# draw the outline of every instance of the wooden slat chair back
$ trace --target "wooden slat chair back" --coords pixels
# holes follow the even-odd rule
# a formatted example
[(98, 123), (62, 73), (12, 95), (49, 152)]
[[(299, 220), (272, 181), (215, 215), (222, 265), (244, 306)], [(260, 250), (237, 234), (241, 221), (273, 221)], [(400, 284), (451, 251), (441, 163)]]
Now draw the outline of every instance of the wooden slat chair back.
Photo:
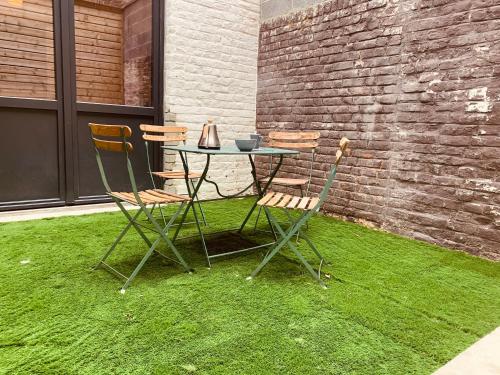
[(142, 137), (145, 142), (148, 164), (148, 168), (153, 185), (156, 186), (153, 176), (165, 179), (175, 179), (184, 178), (184, 173), (179, 173), (179, 171), (170, 171), (154, 172), (151, 167), (150, 162), (150, 157), (149, 142), (159, 142), (163, 143), (165, 142), (169, 143), (182, 142), (185, 144), (187, 139), (187, 127), (177, 126), (165, 126), (145, 124), (140, 124), (140, 130), (143, 131)]
[(164, 142), (186, 142), (187, 136), (188, 127), (174, 126), (164, 126), (145, 124), (141, 124), (140, 128), (143, 132), (142, 136), (145, 141)]
[(290, 149), (310, 150), (314, 150), (319, 146), (317, 141), (320, 137), (320, 131), (314, 131), (292, 132), (284, 131), (280, 132), (276, 131), (272, 131), (268, 134), (269, 140), (269, 146), (272, 147)]
[[(124, 153), (124, 160), (129, 171), (129, 177), (131, 186), (135, 186), (135, 180), (131, 166), (129, 154), (133, 152), (133, 146), (128, 140), (132, 134), (130, 127), (123, 125), (112, 125), (89, 123), (89, 127), (91, 132), (91, 137), (95, 147), (97, 163), (103, 184), (108, 194), (112, 193), (111, 187), (110, 187), (102, 160), (100, 152), (105, 151)], [(130, 163), (130, 170), (128, 167)]]
[[(185, 145), (187, 138), (187, 134), (188, 128), (181, 126), (165, 126), (145, 124), (141, 124), (140, 128), (143, 132), (142, 138), (145, 142), (146, 151), (148, 160), (148, 167), (153, 185), (156, 187), (153, 176), (156, 176), (162, 179), (185, 179), (185, 171), (170, 171), (154, 172), (151, 167), (150, 162), (150, 152), (148, 142), (157, 142), (166, 143), (183, 142)], [(188, 178), (189, 179), (199, 178), (202, 174), (194, 172), (190, 172)]]
[[(133, 152), (133, 145), (125, 140), (130, 137), (132, 133), (130, 127), (122, 125), (106, 125), (90, 123), (89, 125), (94, 143), (96, 148), (103, 151), (124, 152)], [(102, 137), (111, 138), (114, 140), (108, 140), (95, 137)]]
[[(156, 189), (151, 189), (143, 191), (138, 191), (132, 166), (129, 155), (133, 150), (132, 144), (126, 140), (133, 135), (130, 127), (123, 125), (111, 125), (90, 123), (89, 127), (96, 154), (96, 158), (102, 181), (108, 195), (112, 198), (130, 222), (122, 231), (109, 250), (103, 256), (95, 268), (102, 266), (116, 275), (127, 280), (120, 291), (124, 292), (147, 260), (155, 250), (162, 238), (174, 253), (181, 265), (189, 272), (190, 268), (167, 236), (168, 229), (180, 213), (186, 202), (190, 201), (190, 197), (169, 193)], [(148, 252), (128, 278), (105, 262), (123, 236), (132, 226), (137, 231), (149, 247)], [(132, 192), (115, 192), (111, 190), (101, 156), (101, 151), (123, 153), (129, 177)], [(168, 225), (160, 226), (146, 206), (166, 203), (181, 203)], [(152, 230), (158, 234), (157, 240), (153, 243), (148, 239), (137, 222), (137, 218), (144, 212), (148, 220), (153, 226)], [(140, 207), (133, 218), (124, 207), (122, 202), (126, 202)]]
[[(271, 147), (281, 148), (297, 150), (310, 153), (310, 163), (307, 178), (290, 178), (276, 177), (273, 181), (275, 184), (294, 187), (298, 187), (302, 190), (303, 186), (306, 186), (306, 195), (308, 194), (315, 161), (316, 148), (318, 147), (318, 140), (320, 137), (320, 131), (303, 131), (299, 132), (279, 131), (271, 131), (268, 135), (269, 140), (268, 145)], [(273, 167), (273, 160), (271, 157), (270, 166), (270, 172)]]
[[(194, 190), (193, 180), (201, 177), (201, 173), (193, 171), (190, 171), (187, 176), (184, 170), (153, 171), (150, 161), (150, 153), (149, 142), (157, 142), (162, 143), (166, 142), (170, 144), (181, 142), (186, 144), (188, 128), (183, 126), (165, 126), (146, 124), (140, 124), (140, 130), (143, 132), (142, 137), (145, 143), (149, 174), (153, 185), (156, 190), (155, 176), (161, 180), (186, 180), (186, 183), (189, 183)], [(194, 197), (197, 201), (203, 221), (206, 226), (206, 219), (204, 211), (198, 197)], [(160, 206), (160, 212), (165, 223), (165, 217)], [(187, 153), (183, 154), (187, 163)]]
[[(311, 197), (293, 196), (286, 194), (274, 192), (270, 192), (260, 199), (257, 204), (265, 210), (273, 226), (280, 235), (282, 239), (269, 253), (249, 278), (253, 278), (283, 246), (288, 245), (292, 251), (296, 254), (314, 278), (324, 287), (325, 286), (318, 273), (317, 274), (291, 241), (289, 240), (297, 234), (304, 239), (321, 261), (320, 266), (324, 259), (312, 242), (301, 229), (315, 212), (319, 211), (328, 196), (329, 191), (333, 184), (339, 164), (344, 157), (349, 154), (348, 144), (349, 140), (344, 137), (339, 141), (339, 148), (337, 151), (325, 184), (321, 192), (318, 197)], [(270, 208), (278, 208), (282, 209), (288, 218), (291, 224), (286, 231), (282, 228), (276, 219), (271, 213)], [(294, 219), (288, 210), (298, 210), (302, 212), (298, 219)]]

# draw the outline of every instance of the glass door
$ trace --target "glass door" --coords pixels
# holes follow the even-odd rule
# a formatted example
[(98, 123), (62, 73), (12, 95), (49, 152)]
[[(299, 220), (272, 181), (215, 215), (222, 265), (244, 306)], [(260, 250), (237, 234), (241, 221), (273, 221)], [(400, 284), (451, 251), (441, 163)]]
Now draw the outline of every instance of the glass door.
[(56, 21), (59, 17), (57, 6), (50, 0), (27, 1), (23, 0), (0, 0), (0, 210), (60, 205), (64, 204), (65, 195), (64, 160), (64, 144), (59, 141), (63, 138), (61, 78), (58, 71), (60, 60), (60, 31)]
[[(162, 123), (162, 65), (163, 0), (0, 0), (0, 159), (0, 210), (107, 201), (98, 172), (88, 127), (89, 122), (129, 125), (133, 131), (134, 161), (140, 186), (147, 183), (145, 151), (140, 136), (139, 123)], [(105, 161), (114, 172), (111, 184), (117, 189), (129, 189), (122, 159), (108, 154)], [(161, 163), (158, 149), (152, 163), (158, 168)]]
[[(136, 146), (133, 159), (140, 185), (148, 182), (146, 170), (146, 157), (139, 129), (141, 123), (157, 123), (161, 117), (160, 99), (155, 97), (154, 87), (159, 85), (158, 79), (160, 75), (154, 73), (159, 67), (159, 49), (153, 49), (159, 35), (159, 19), (154, 19), (153, 14), (159, 15), (158, 6), (160, 2), (149, 0), (74, 0), (73, 9), (73, 27), (72, 54), (74, 58), (74, 91), (75, 99), (73, 111), (75, 116), (74, 123), (73, 145), (75, 158), (72, 166), (74, 183), (73, 191), (75, 204), (102, 200), (104, 191), (95, 164), (95, 156), (89, 137), (88, 122), (129, 125), (133, 132), (133, 142)], [(110, 185), (130, 189), (126, 184), (128, 180), (122, 158), (117, 155), (106, 155), (106, 161), (116, 173), (112, 173), (113, 179)]]

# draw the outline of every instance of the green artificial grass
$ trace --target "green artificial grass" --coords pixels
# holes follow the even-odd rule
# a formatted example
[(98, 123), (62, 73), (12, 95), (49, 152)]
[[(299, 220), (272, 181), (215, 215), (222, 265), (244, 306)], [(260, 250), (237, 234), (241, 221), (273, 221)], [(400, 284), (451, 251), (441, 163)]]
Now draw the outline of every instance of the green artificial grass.
[[(120, 212), (4, 224), (0, 225), (0, 373), (11, 374), (310, 374), (429, 374), (500, 324), (500, 264), (319, 215), (311, 221), (308, 233), (331, 263), (323, 268), (328, 289), (323, 290), (288, 251), (278, 256), (252, 281), (245, 280), (264, 254), (260, 251), (216, 261), (211, 270), (207, 269), (198, 240), (186, 240), (178, 245), (197, 272), (190, 275), (182, 272), (181, 267), (153, 255), (124, 296), (117, 291), (123, 282), (103, 269), (95, 271), (90, 269), (126, 223)], [(211, 230), (236, 226), (250, 205), (250, 199), (205, 203)], [(122, 270), (131, 271), (147, 249), (138, 235), (131, 230), (109, 262)], [(234, 238), (212, 237), (219, 246), (234, 246)], [(318, 264), (314, 254), (301, 244), (300, 248), (314, 265)], [(190, 225), (183, 235), (193, 234), (195, 229)]]

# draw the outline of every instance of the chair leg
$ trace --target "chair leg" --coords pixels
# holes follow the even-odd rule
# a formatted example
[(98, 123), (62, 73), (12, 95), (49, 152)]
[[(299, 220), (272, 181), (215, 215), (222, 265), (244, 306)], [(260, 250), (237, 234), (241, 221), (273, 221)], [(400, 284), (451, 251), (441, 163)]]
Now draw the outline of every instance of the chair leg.
[(167, 235), (169, 229), (172, 224), (178, 216), (182, 210), (184, 203), (182, 203), (179, 208), (174, 214), (171, 219), (169, 223), (166, 227), (162, 229), (158, 223), (150, 213), (145, 208), (145, 213), (159, 234), (160, 237), (165, 241), (187, 272), (191, 272), (192, 270), (185, 261), (177, 249)]
[[(300, 187), (301, 197), (304, 197), (303, 186), (301, 185)], [(306, 229), (309, 229), (309, 223), (307, 222), (305, 223)]]
[(253, 232), (254, 230), (254, 234), (256, 232), (259, 219), (261, 214), (262, 208), (262, 206), (259, 206), (257, 217), (255, 221), (254, 227)]
[(306, 234), (301, 231), (299, 231), (301, 236), (306, 242), (313, 251), (318, 257), (321, 261), (328, 263), (324, 257), (322, 255), (314, 244)]
[[(121, 293), (125, 293), (126, 290), (142, 268), (153, 252), (157, 251), (156, 248), (160, 241), (163, 239), (178, 259), (179, 263), (184, 267), (186, 271), (190, 272), (192, 270), (184, 260), (179, 252), (167, 235), (169, 229), (182, 210), (185, 204), (183, 201), (178, 209), (164, 228), (162, 228), (152, 214), (152, 210), (148, 210), (145, 206), (141, 206), (137, 213), (132, 217), (128, 211), (123, 206), (119, 200), (115, 200), (118, 206), (127, 218), (128, 218), (129, 222), (116, 239), (111, 247), (102, 258), (96, 268), (100, 265), (104, 266), (113, 273), (127, 280), (121, 289)], [(124, 275), (106, 263), (104, 262), (131, 227), (134, 227), (139, 234), (149, 247), (149, 249), (129, 277)], [(137, 219), (142, 212), (144, 212), (148, 219), (154, 227), (158, 235), (157, 239), (152, 243), (147, 237), (141, 228), (136, 222)]]
[[(205, 214), (200, 201), (198, 197), (198, 193), (196, 193), (196, 196), (192, 198), (197, 200), (196, 201), (199, 207), (203, 222), (205, 226), (209, 225), (207, 223)], [(195, 191), (195, 187), (193, 182), (194, 181), (190, 180), (191, 185), (193, 189), (193, 191)]]
[[(167, 223), (166, 218), (164, 214), (162, 209), (161, 204), (158, 204), (158, 207), (164, 224), (166, 227)], [(156, 204), (152, 206), (152, 208), (150, 212), (152, 213), (150, 214), (153, 214), (153, 210)]]
[(288, 241), (287, 239), (283, 238), (269, 253), (262, 261), (258, 266), (251, 274), (246, 280), (250, 280), (256, 276), (262, 269), (281, 249)]
[[(317, 280), (322, 287), (326, 289), (326, 286), (320, 277), (320, 272), (317, 273), (313, 268), (307, 261), (294, 244), (289, 239), (287, 242), (290, 249), (294, 252), (304, 265), (309, 272), (313, 277), (313, 278)], [(291, 233), (295, 232), (300, 233), (300, 229), (304, 223), (300, 223), (305, 219), (305, 214), (301, 219), (300, 218), (294, 226), (293, 224), (290, 230)], [(309, 239), (308, 243), (313, 246), (313, 249), (318, 256), (319, 256), (321, 261), (320, 266), (322, 265), (323, 259), (321, 255), (312, 244)], [(277, 223), (277, 229), (282, 236), (286, 235), (283, 229)], [(307, 223), (307, 219), (305, 222)]]
[(207, 263), (208, 268), (211, 268), (211, 264), (206, 244), (204, 235), (202, 230), (201, 229), (196, 210), (194, 206), (194, 202), (192, 202), (191, 207), (192, 208), (196, 226), (197, 226), (198, 233), (200, 236)]
[(94, 270), (98, 268), (109, 256), (114, 250), (118, 244), (128, 231), (133, 224), (133, 220), (136, 220), (142, 212), (142, 209), (140, 209), (131, 220), (129, 218), (129, 222), (115, 240), (111, 247), (108, 250), (103, 256), (99, 262), (93, 268)]
[(122, 287), (120, 291), (123, 295), (130, 284), (134, 279), (138, 273), (142, 268), (153, 252), (160, 241), (160, 236), (152, 245), (149, 249), (145, 256), (143, 257), (132, 273), (128, 278), (125, 283)]
[(285, 232), (280, 226), (276, 219), (274, 218), (266, 207), (263, 208), (268, 214), (274, 226), (282, 237), (282, 239), (272, 250), (252, 273), (247, 279), (251, 279), (256, 276), (265, 265), (282, 249), (286, 243), (290, 248), (297, 256), (301, 262), (302, 262), (313, 278), (317, 280), (320, 285), (324, 288), (326, 288), (326, 286), (319, 276), (314, 270), (304, 257), (292, 242), (291, 239), (300, 229), (300, 227), (304, 224), (307, 214), (302, 215), (300, 219), (296, 222)]
[(289, 241), (288, 244), (291, 249), (301, 261), (312, 276), (313, 278), (317, 280), (320, 285), (326, 290), (326, 286), (319, 276), (321, 275), (317, 273), (307, 261), (304, 257), (293, 244)]
[[(259, 206), (257, 217), (255, 221), (253, 229), (253, 233), (256, 233), (257, 231), (257, 227), (260, 217), (262, 210), (262, 206)], [(270, 231), (275, 239), (276, 242), (278, 238), (276, 234), (276, 231), (268, 217), (266, 213), (266, 217), (268, 221), (268, 225), (270, 226), (271, 231)]]
[[(310, 239), (303, 231), (299, 229), (297, 233), (301, 237), (306, 241), (309, 246), (318, 257), (321, 261), (326, 262), (325, 258), (324, 258), (314, 244)], [(293, 224), (293, 218), (290, 214), (286, 209), (283, 209), (283, 210), (292, 224)]]
[(182, 210), (182, 209), (185, 205), (185, 203), (181, 203), (181, 204), (176, 212), (172, 217), (168, 224), (165, 228), (161, 233), (161, 235), (164, 240), (167, 244), (172, 250), (172, 251), (180, 261), (182, 266), (184, 267), (187, 272), (191, 272), (193, 271), (191, 267), (185, 262), (180, 253), (173, 243), (168, 237), (168, 229), (172, 226), (176, 219), (180, 214)]
[(159, 232), (160, 232), (158, 238), (151, 245), (146, 255), (142, 258), (140, 263), (138, 264), (121, 289), (121, 293), (123, 294), (134, 279), (138, 273), (155, 250), (162, 238), (172, 250), (178, 259), (185, 269), (189, 272), (191, 271), (189, 267), (175, 247), (165, 234), (168, 230), (171, 225), (179, 214), (183, 206), (182, 203), (177, 211), (172, 217), (166, 227), (162, 230), (157, 223), (151, 213), (151, 211), (147, 211), (147, 208), (144, 208), (145, 213)]
[[(288, 245), (304, 264), (313, 277), (320, 282), (321, 285), (324, 286), (320, 278), (320, 273), (316, 274), (314, 270), (304, 257), (299, 251), (296, 246), (289, 241)], [(292, 225), (292, 230), (296, 230), (298, 234), (302, 232), (300, 229), (303, 225), (299, 223), (305, 218), (305, 214), (301, 219), (299, 219), (295, 225)], [(309, 238), (305, 241), (311, 246), (313, 250), (320, 259), (321, 262), (323, 262), (323, 258), (319, 252)], [(282, 228), (278, 226), (278, 230), (283, 237), (285, 233)], [(289, 212), (285, 210), (287, 214), (290, 219), (291, 217)]]
[(272, 224), (276, 228), (278, 232), (282, 237), (282, 238), (274, 247), (258, 266), (247, 279), (248, 280), (254, 278), (271, 259), (280, 251), (283, 246), (287, 244), (290, 239), (294, 236), (293, 226), (289, 228), (288, 232), (286, 233), (282, 230), (277, 221), (265, 206), (264, 209)]
[[(149, 245), (147, 246), (152, 246), (152, 244), (140, 227), (135, 221), (136, 221), (124, 207), (121, 202), (117, 199), (113, 197), (115, 201), (115, 202), (122, 212), (128, 219), (134, 227), (143, 240)], [(144, 208), (146, 207), (141, 207), (138, 213), (141, 212), (145, 212), (146, 214), (147, 210)]]
[[(175, 220), (179, 215), (181, 211), (185, 204), (186, 203), (181, 203), (181, 204), (175, 214), (171, 216), (170, 221), (169, 219), (168, 223), (165, 223), (165, 229), (166, 227), (170, 228), (172, 226), (173, 226)], [(180, 264), (179, 261), (177, 261), (173, 259), (170, 258), (161, 252), (157, 250), (155, 250), (156, 253), (164, 258), (175, 262)], [(167, 238), (168, 236), (168, 228), (167, 230)]]

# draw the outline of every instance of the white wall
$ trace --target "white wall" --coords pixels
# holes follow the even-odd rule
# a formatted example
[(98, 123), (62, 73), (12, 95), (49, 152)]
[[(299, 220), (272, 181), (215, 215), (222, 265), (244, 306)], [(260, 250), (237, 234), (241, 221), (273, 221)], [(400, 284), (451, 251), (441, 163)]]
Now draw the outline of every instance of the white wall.
[(321, 2), (324, 2), (328, 0), (261, 0), (261, 23), (275, 17), (278, 17), (290, 13), (296, 12), (304, 8), (310, 7)]
[[(257, 84), (257, 63), (260, 11), (260, 0), (166, 0), (165, 55), (165, 101), (166, 121), (174, 115), (176, 122), (189, 127), (188, 143), (196, 144), (203, 124), (211, 117), (217, 125), (222, 144), (234, 144), (235, 138), (248, 138), (248, 133), (255, 133), (256, 94)], [(208, 177), (217, 181), (226, 193), (233, 193), (245, 187), (252, 181), (248, 159), (244, 157), (213, 157)], [(204, 165), (204, 157), (190, 157), (190, 169), (201, 171)], [(203, 197), (215, 197), (215, 189), (209, 184), (204, 184)], [(176, 168), (182, 168), (178, 155), (175, 160)], [(177, 185), (178, 191), (183, 192), (183, 182)], [(172, 158), (166, 157), (167, 169)]]

